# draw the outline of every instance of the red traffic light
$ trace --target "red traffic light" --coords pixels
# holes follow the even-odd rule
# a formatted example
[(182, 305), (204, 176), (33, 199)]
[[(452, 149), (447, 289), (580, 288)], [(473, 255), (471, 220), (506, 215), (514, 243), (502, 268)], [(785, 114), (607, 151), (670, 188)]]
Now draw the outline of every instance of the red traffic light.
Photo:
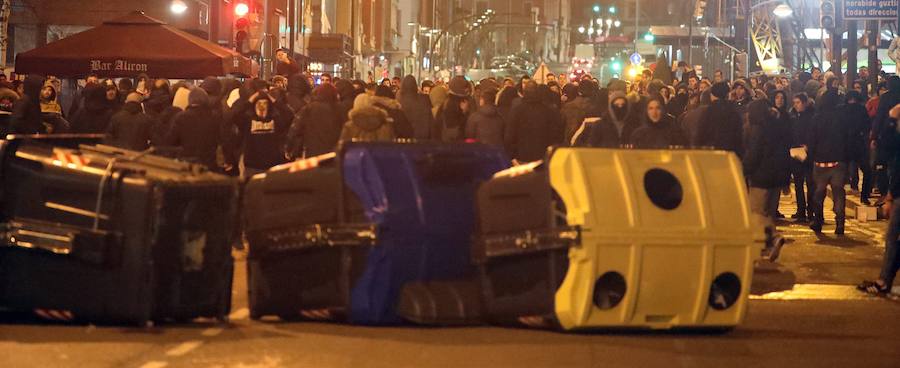
[(236, 3), (234, 6), (234, 11), (235, 15), (239, 17), (243, 17), (247, 15), (249, 12), (249, 7), (246, 3), (240, 2), (242, 3)]

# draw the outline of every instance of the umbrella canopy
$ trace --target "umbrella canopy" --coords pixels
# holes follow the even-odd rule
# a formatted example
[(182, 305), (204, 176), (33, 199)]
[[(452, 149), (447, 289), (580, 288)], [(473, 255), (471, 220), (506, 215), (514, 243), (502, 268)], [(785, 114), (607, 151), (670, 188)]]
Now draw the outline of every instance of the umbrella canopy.
[(23, 74), (35, 73), (65, 77), (80, 77), (93, 73), (103, 77), (133, 77), (142, 73), (155, 77), (194, 79), (232, 74), (250, 75), (251, 69), (250, 60), (233, 51), (204, 40), (145, 15), (141, 12), (135, 11), (123, 17), (105, 22), (99, 26), (32, 50), (17, 55), (15, 65), (16, 73)]

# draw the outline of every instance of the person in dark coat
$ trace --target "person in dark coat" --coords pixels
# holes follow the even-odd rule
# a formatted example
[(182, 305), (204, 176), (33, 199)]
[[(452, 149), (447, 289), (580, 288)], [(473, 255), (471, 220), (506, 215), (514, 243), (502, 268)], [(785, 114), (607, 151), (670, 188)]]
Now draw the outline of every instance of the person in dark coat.
[(713, 85), (710, 89), (710, 104), (699, 125), (697, 136), (696, 146), (713, 148), (736, 153), (739, 157), (743, 155), (743, 119), (732, 102), (727, 100), (729, 89), (726, 83), (720, 82)]
[(591, 80), (584, 80), (576, 86), (567, 84), (566, 89), (570, 86), (577, 91), (577, 96), (572, 100), (565, 103), (561, 109), (562, 116), (565, 126), (565, 142), (569, 142), (582, 124), (585, 118), (592, 117), (600, 117), (602, 113), (599, 108), (595, 103), (595, 98), (599, 91), (596, 85)]
[(288, 77), (287, 92), (285, 98), (288, 105), (293, 110), (294, 114), (298, 114), (310, 102), (311, 98), (312, 87), (309, 83), (308, 78), (305, 74), (295, 74)]
[(24, 95), (17, 99), (13, 106), (13, 111), (10, 119), (9, 132), (15, 134), (36, 134), (45, 133), (45, 128), (42, 123), (42, 119), (40, 101), (40, 94), (44, 81), (43, 77), (36, 75), (29, 75), (25, 80), (23, 84), (24, 88)]
[(180, 159), (204, 165), (213, 170), (218, 170), (216, 155), (217, 148), (221, 144), (219, 139), (221, 130), (219, 121), (215, 119), (209, 105), (209, 97), (204, 89), (196, 87), (190, 90), (187, 109), (176, 114), (173, 120), (171, 135), (168, 141), (169, 146), (181, 148)]
[[(618, 148), (628, 143), (632, 134), (640, 125), (641, 114), (623, 92), (615, 91), (610, 94), (608, 111), (595, 124), (587, 125), (584, 131), (581, 135), (587, 138), (586, 145), (593, 147), (612, 148)], [(580, 137), (575, 139), (580, 142)], [(580, 143), (577, 145), (585, 145)]]
[[(887, 92), (880, 95), (875, 116), (872, 121), (872, 130), (870, 134), (870, 138), (874, 147), (873, 172), (874, 182), (880, 193), (887, 192), (891, 178), (891, 173), (888, 169), (891, 164), (890, 159), (893, 155), (888, 143), (893, 137), (893, 131), (890, 129), (892, 125), (889, 114), (890, 110), (895, 106), (900, 103), (900, 77), (896, 76), (891, 76), (887, 81)], [(880, 198), (876, 205), (880, 205), (882, 201)], [(893, 175), (898, 176), (895, 172)]]
[(848, 139), (848, 161), (850, 173), (850, 180), (851, 188), (858, 190), (859, 178), (858, 172), (862, 171), (863, 175), (860, 196), (862, 203), (870, 205), (869, 197), (872, 187), (872, 178), (869, 161), (869, 149), (868, 140), (871, 129), (871, 122), (865, 107), (865, 98), (859, 91), (851, 90), (846, 94), (845, 103), (841, 112), (842, 118), (848, 125), (850, 132)]
[(816, 232), (821, 232), (824, 221), (823, 212), (824, 201), (828, 186), (831, 187), (835, 216), (836, 225), (835, 234), (842, 235), (844, 230), (845, 212), (845, 191), (844, 186), (847, 182), (848, 172), (848, 143), (851, 130), (848, 124), (841, 118), (839, 109), (840, 99), (836, 91), (828, 91), (817, 100), (817, 111), (814, 121), (813, 129), (809, 147), (809, 155), (813, 163), (813, 179), (815, 183), (814, 205), (815, 217), (810, 228)]
[(653, 98), (648, 101), (645, 113), (643, 119), (643, 124), (638, 128), (634, 130), (630, 137), (630, 144), (639, 149), (664, 149), (674, 146), (686, 146), (688, 142), (684, 131), (675, 123), (675, 119), (670, 115), (665, 112), (665, 105), (661, 98)]
[(398, 95), (398, 99), (403, 113), (413, 128), (413, 133), (412, 138), (423, 140), (429, 140), (433, 124), (433, 117), (429, 106), (430, 102), (427, 96), (418, 92), (417, 82), (412, 75), (406, 75), (402, 81)]
[(343, 121), (349, 120), (349, 113), (354, 108), (354, 104), (356, 97), (359, 93), (355, 89), (350, 81), (342, 79), (335, 82), (334, 85), (336, 87), (338, 95), (338, 100), (337, 107), (340, 119)]
[(295, 117), (288, 133), (288, 153), (291, 158), (311, 157), (334, 151), (339, 139), (344, 123), (341, 119), (337, 107), (337, 89), (331, 84), (323, 84), (315, 88), (312, 95), (312, 101), (304, 107), (300, 114)]
[(91, 133), (98, 134), (107, 131), (109, 120), (113, 113), (111, 104), (107, 99), (107, 88), (105, 84), (93, 84), (85, 87), (83, 94), (84, 96), (84, 106), (72, 120), (72, 130), (77, 133)]
[[(785, 109), (779, 109), (769, 101), (762, 99), (755, 101), (748, 106), (749, 132), (749, 142), (743, 162), (745, 176), (748, 181), (751, 212), (760, 217), (765, 226), (766, 244), (763, 254), (772, 262), (777, 259), (784, 241), (776, 232), (775, 223), (780, 195), (783, 188), (790, 184), (790, 167), (791, 129)], [(786, 97), (782, 94), (782, 100)]]
[(462, 142), (465, 138), (465, 129), (470, 110), (473, 109), (467, 96), (456, 95), (451, 93), (447, 98), (442, 106), (438, 110), (431, 135), (431, 139), (447, 142)]
[(516, 87), (512, 86), (504, 86), (500, 91), (497, 98), (496, 102), (498, 113), (508, 121), (510, 116), (510, 111), (511, 111), (513, 102), (518, 99), (518, 95)]
[(414, 134), (414, 128), (401, 109), (400, 103), (396, 100), (395, 95), (391, 87), (385, 86), (377, 86), (375, 96), (371, 96), (373, 105), (387, 112), (394, 128), (397, 138), (412, 138)]
[(676, 93), (672, 97), (668, 103), (667, 110), (672, 115), (677, 117), (684, 113), (688, 107), (690, 96), (687, 85), (683, 83), (679, 83), (676, 88)]
[(142, 97), (139, 93), (133, 92), (126, 97), (125, 104), (122, 109), (111, 117), (104, 144), (135, 151), (143, 151), (149, 148), (152, 128), (156, 125), (155, 120), (144, 112), (140, 102)]
[(499, 113), (494, 102), (496, 100), (497, 90), (489, 88), (480, 92), (478, 109), (469, 116), (466, 127), (466, 138), (478, 142), (503, 148), (504, 146), (504, 119)]
[[(814, 182), (812, 176), (813, 166), (811, 160), (800, 161), (795, 159), (792, 163), (792, 176), (797, 206), (797, 212), (791, 217), (800, 222), (804, 222), (815, 217), (813, 209)], [(794, 148), (806, 147), (808, 149), (811, 138), (815, 109), (807, 95), (801, 92), (793, 96), (793, 108), (791, 112), (791, 129)]]
[(512, 109), (510, 119), (506, 121), (506, 125), (504, 129), (504, 140), (507, 153), (516, 162), (523, 163), (543, 159), (547, 152), (548, 147), (562, 143), (564, 136), (564, 128), (559, 112), (542, 103), (542, 99), (537, 84), (532, 81), (528, 81), (523, 90), (524, 94), (522, 103)]

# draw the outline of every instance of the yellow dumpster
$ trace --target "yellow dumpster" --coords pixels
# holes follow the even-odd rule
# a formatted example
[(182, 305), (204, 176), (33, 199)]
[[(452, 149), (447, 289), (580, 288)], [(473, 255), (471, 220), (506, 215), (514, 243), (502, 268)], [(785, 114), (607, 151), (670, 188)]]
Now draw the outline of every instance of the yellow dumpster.
[(664, 329), (680, 327), (729, 328), (741, 323), (746, 311), (754, 260), (759, 254), (759, 245), (754, 243), (755, 232), (761, 231), (751, 219), (740, 162), (733, 154), (717, 151), (671, 150), (619, 150), (576, 148), (559, 148), (549, 159), (550, 183), (566, 205), (568, 225), (581, 227), (581, 243), (569, 248), (569, 268), (562, 284), (555, 294), (555, 312), (561, 326), (567, 330), (596, 328), (629, 327)]

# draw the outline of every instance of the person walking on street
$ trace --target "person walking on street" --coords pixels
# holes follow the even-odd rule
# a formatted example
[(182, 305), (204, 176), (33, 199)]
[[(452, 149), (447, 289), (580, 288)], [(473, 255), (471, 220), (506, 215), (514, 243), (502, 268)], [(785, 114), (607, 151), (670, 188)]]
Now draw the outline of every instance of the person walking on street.
[(847, 124), (840, 116), (838, 106), (840, 99), (836, 91), (828, 91), (818, 100), (816, 116), (809, 147), (810, 157), (813, 161), (813, 177), (815, 189), (813, 205), (815, 216), (809, 228), (820, 234), (824, 223), (823, 209), (827, 188), (831, 187), (836, 224), (835, 234), (840, 235), (844, 234), (845, 210), (845, 204), (846, 196), (844, 186), (847, 182), (847, 152), (850, 130)]
[[(802, 161), (795, 159), (791, 162), (793, 182), (797, 208), (797, 212), (791, 217), (799, 222), (805, 222), (815, 217), (812, 204), (814, 195), (813, 166), (812, 161), (808, 158)], [(806, 94), (801, 92), (793, 97), (793, 108), (791, 112), (791, 129), (793, 141), (792, 148), (803, 148), (808, 150), (811, 137), (815, 112), (814, 107)]]
[(630, 142), (635, 148), (642, 149), (665, 149), (675, 146), (686, 146), (688, 143), (685, 133), (675, 122), (674, 118), (665, 112), (665, 104), (661, 98), (652, 98), (647, 102), (643, 120), (643, 124), (632, 133), (630, 137)]
[[(290, 122), (290, 117), (279, 116), (279, 110), (275, 108), (275, 99), (265, 91), (259, 91), (251, 95), (248, 101), (250, 105), (250, 110), (246, 112), (239, 123), (240, 140), (243, 144), (242, 177), (247, 178), (287, 161), (283, 148)], [(333, 140), (336, 144), (337, 137)]]
[(42, 123), (40, 100), (41, 89), (44, 82), (44, 78), (37, 75), (29, 75), (25, 80), (23, 84), (24, 88), (24, 94), (15, 101), (9, 127), (9, 132), (13, 134), (35, 134), (44, 133), (45, 129)]
[[(776, 233), (775, 224), (781, 190), (790, 184), (790, 167), (791, 129), (786, 110), (780, 109), (767, 100), (762, 99), (753, 102), (748, 106), (749, 132), (749, 142), (743, 162), (744, 172), (749, 184), (749, 200), (752, 213), (760, 217), (765, 227), (766, 243), (763, 255), (771, 261), (777, 260), (785, 240)], [(781, 99), (787, 98), (782, 92)]]
[(586, 119), (583, 127), (573, 138), (574, 145), (607, 148), (619, 148), (623, 145), (628, 144), (632, 133), (640, 126), (641, 113), (622, 91), (615, 91), (610, 94), (608, 111), (599, 119)]
[(288, 143), (288, 155), (292, 158), (311, 157), (334, 151), (339, 139), (344, 123), (341, 119), (337, 107), (337, 89), (331, 84), (322, 84), (314, 89), (312, 96), (312, 102), (306, 105), (300, 113), (294, 119), (290, 126), (290, 130), (287, 137)]
[(374, 100), (372, 96), (362, 95), (355, 100), (354, 106), (349, 113), (349, 119), (343, 127), (340, 138), (341, 142), (361, 141), (366, 142), (380, 141), (385, 142), (390, 142), (397, 138), (392, 122), (387, 112), (383, 109), (373, 105)]
[[(859, 190), (861, 202), (866, 205), (870, 205), (869, 198), (872, 186), (872, 180), (869, 161), (869, 149), (868, 140), (871, 128), (871, 122), (865, 107), (863, 95), (859, 91), (851, 90), (846, 95), (846, 101), (842, 110), (842, 118), (847, 123), (850, 130), (850, 135), (848, 141), (848, 154), (851, 189)], [(862, 171), (862, 187), (859, 186), (859, 171)]]
[(740, 157), (743, 155), (743, 119), (733, 103), (727, 99), (729, 91), (728, 84), (721, 82), (713, 85), (710, 89), (710, 104), (700, 123), (698, 128), (696, 146), (713, 148), (733, 152)]
[(398, 95), (398, 100), (402, 111), (406, 119), (412, 127), (413, 131), (411, 138), (422, 140), (428, 140), (430, 136), (434, 118), (430, 110), (428, 97), (418, 92), (417, 81), (412, 75), (408, 75), (403, 78)]
[(209, 105), (209, 96), (205, 90), (198, 87), (190, 88), (187, 109), (174, 115), (168, 146), (181, 147), (180, 159), (204, 165), (211, 170), (218, 171), (216, 153), (220, 143), (221, 128)]
[(497, 89), (488, 88), (480, 93), (477, 110), (469, 116), (466, 127), (466, 138), (482, 143), (502, 148), (504, 145), (504, 119), (499, 113), (495, 103), (494, 104), (497, 94)]
[[(891, 292), (897, 273), (900, 268), (900, 222), (900, 201), (894, 200), (900, 196), (900, 181), (895, 177), (891, 184), (883, 203), (882, 209), (889, 219), (885, 236), (885, 249), (881, 272), (878, 279), (870, 281), (864, 281), (856, 287), (860, 290), (875, 295), (885, 295)], [(891, 154), (890, 160), (893, 164), (894, 173), (900, 171), (900, 125), (896, 124), (900, 116), (900, 105), (896, 105), (888, 112), (888, 125), (892, 125), (893, 131), (885, 133), (882, 142)]]
[(512, 109), (510, 119), (506, 121), (504, 132), (504, 140), (507, 153), (514, 162), (523, 163), (543, 159), (547, 152), (547, 148), (553, 145), (563, 143), (564, 128), (559, 112), (544, 104), (537, 84), (529, 79), (525, 84), (523, 102)]

